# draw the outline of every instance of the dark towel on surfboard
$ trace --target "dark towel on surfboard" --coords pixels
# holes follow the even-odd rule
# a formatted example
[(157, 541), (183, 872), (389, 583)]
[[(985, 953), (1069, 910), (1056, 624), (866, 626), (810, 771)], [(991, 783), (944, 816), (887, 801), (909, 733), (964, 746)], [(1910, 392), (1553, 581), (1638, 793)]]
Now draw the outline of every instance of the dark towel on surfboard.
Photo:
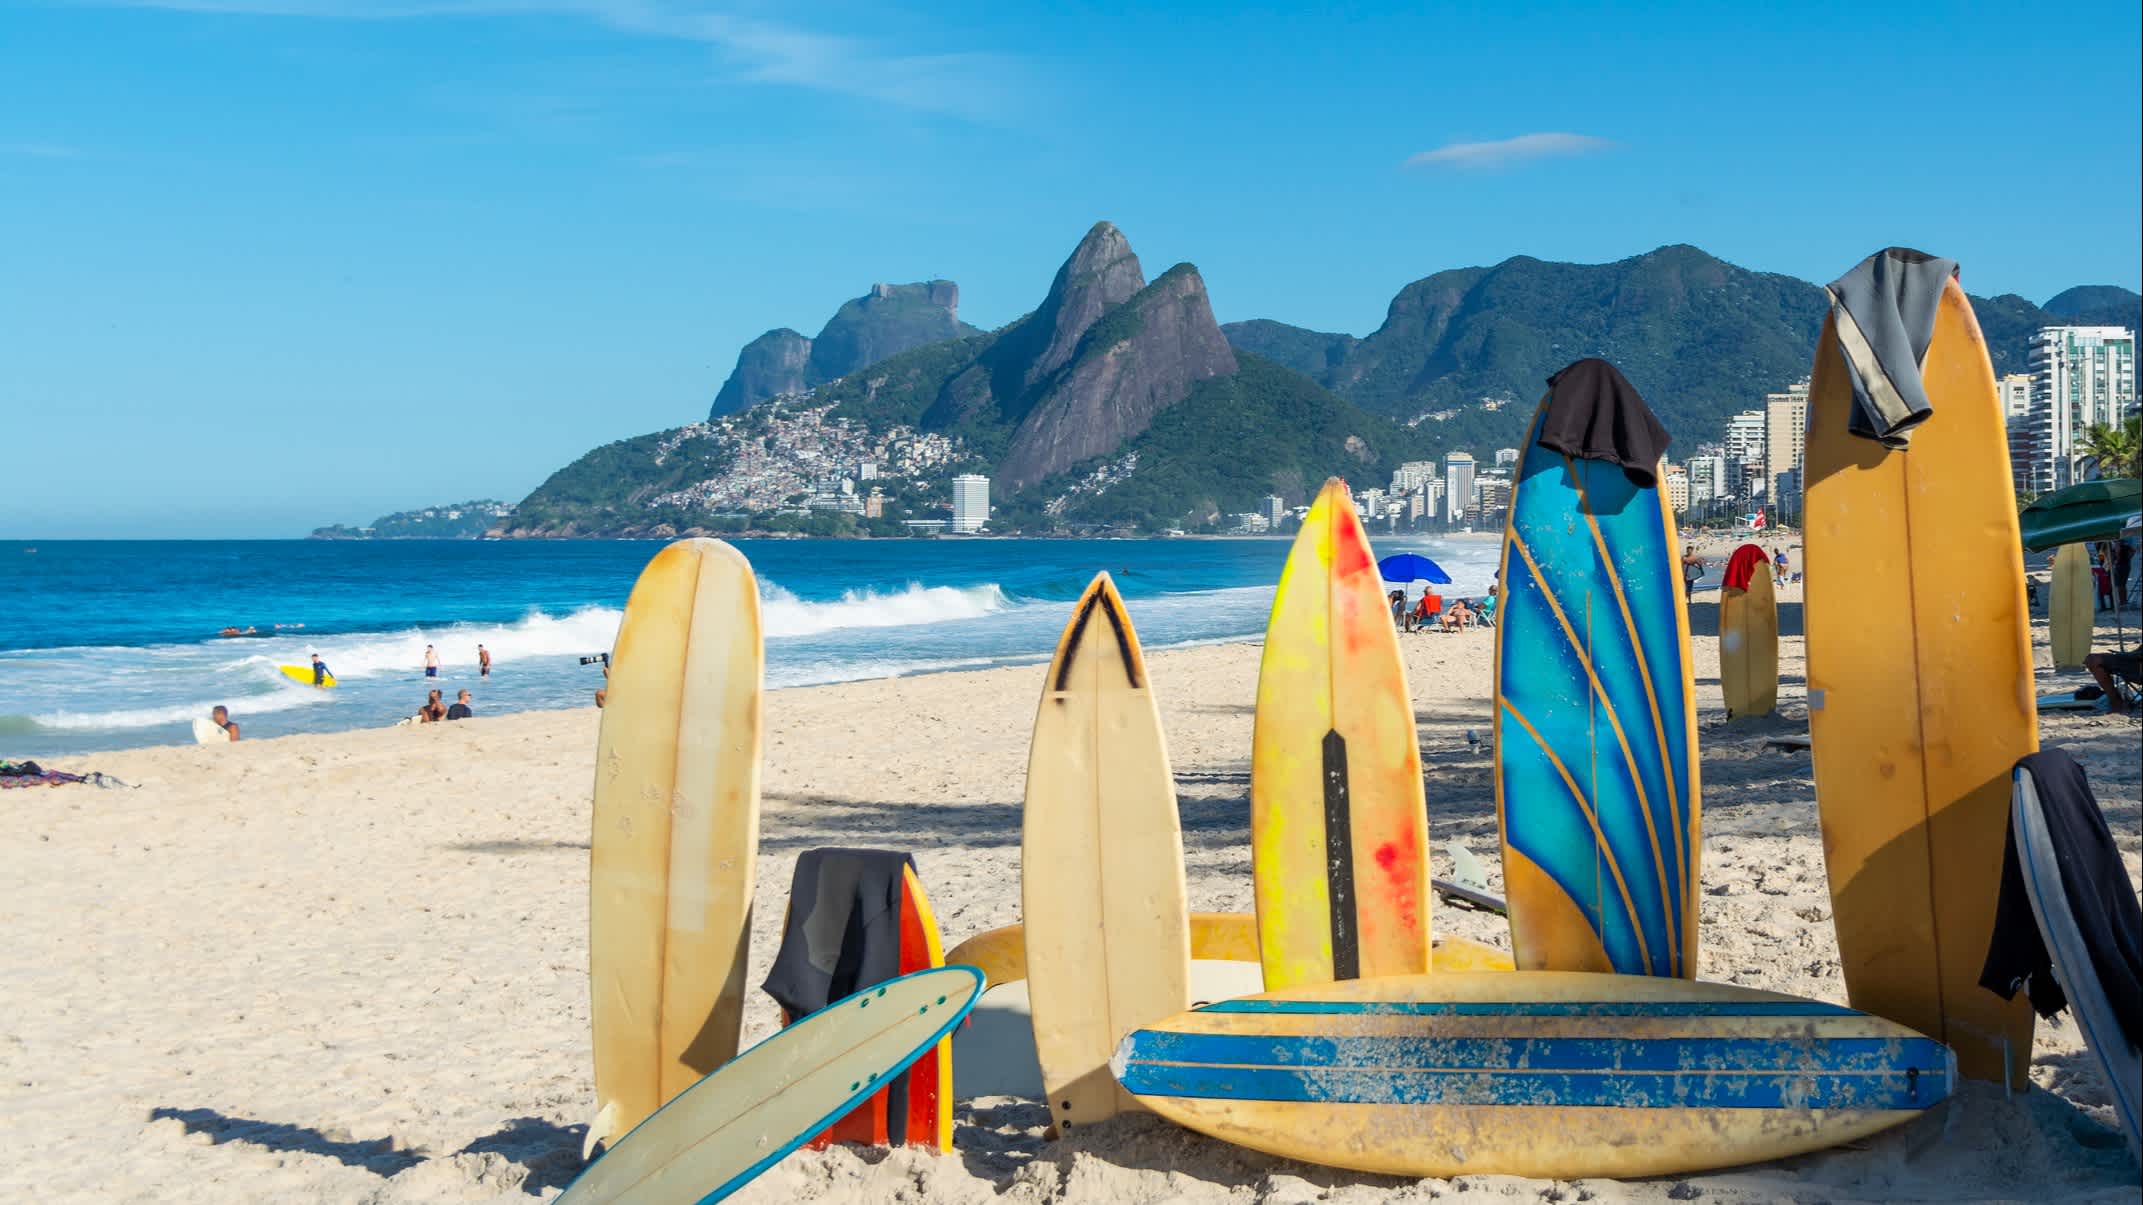
[(1769, 564), (1768, 559), (1761, 548), (1754, 544), (1743, 544), (1730, 557), (1723, 575), (1722, 589), (1746, 590), (1758, 566)]
[[(2031, 774), (2051, 845), (2061, 867), (2062, 891), (2097, 978), (2130, 1044), (2143, 1046), (2143, 912), (2101, 809), (2079, 764), (2064, 750), (2053, 747), (2021, 758), (2017, 766)], [(2051, 957), (2033, 912), (2012, 830), (2007, 840), (1994, 928), (1980, 985), (2010, 999), (2021, 986), (2039, 1013), (2050, 1017), (2067, 1006), (2067, 999), (2052, 973)]]
[(1853, 403), (1847, 431), (1894, 449), (1907, 448), (1912, 430), (1932, 414), (1922, 375), (1943, 287), (1959, 271), (1956, 262), (1907, 248), (1893, 247), (1872, 255), (1826, 287), (1837, 336), (1852, 388)]
[(1656, 487), (1658, 466), (1671, 437), (1631, 383), (1611, 364), (1599, 358), (1580, 359), (1548, 378), (1549, 393), (1536, 436), (1538, 444), (1575, 458), (1606, 461), (1620, 466), (1634, 483), (1646, 488)]
[(783, 940), (762, 988), (794, 1019), (900, 974), (901, 939), (900, 912), (904, 870), (913, 864), (909, 854), (880, 850), (829, 848), (804, 851), (795, 866)]

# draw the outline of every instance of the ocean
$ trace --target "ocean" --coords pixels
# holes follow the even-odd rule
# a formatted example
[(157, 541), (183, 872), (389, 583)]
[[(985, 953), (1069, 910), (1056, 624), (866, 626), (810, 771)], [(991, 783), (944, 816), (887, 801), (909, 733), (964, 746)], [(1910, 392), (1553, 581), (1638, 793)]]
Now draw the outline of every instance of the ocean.
[[(0, 758), (41, 757), (191, 741), (190, 721), (223, 703), (249, 738), (387, 725), (416, 711), (430, 686), (471, 690), (478, 715), (589, 705), (602, 673), (579, 660), (609, 650), (630, 588), (658, 542), (55, 541), (0, 543), (9, 588), (0, 591)], [(1075, 600), (1097, 570), (1112, 572), (1148, 649), (1259, 637), (1289, 544), (1285, 539), (1085, 540), (937, 539), (864, 541), (738, 540), (760, 579), (769, 687), (1046, 661)], [(1500, 545), (1492, 538), (1390, 537), (1375, 542), (1378, 556), (1414, 551), (1432, 557), (1455, 578), (1446, 594), (1480, 595), (1491, 582)], [(317, 649), (341, 685), (325, 692), (286, 678), (278, 667), (304, 664)], [(425, 644), (436, 645), (443, 667), (435, 683), (422, 677)], [(478, 679), (477, 644), (493, 653), (493, 676)], [(258, 637), (219, 638), (224, 627), (256, 628)]]

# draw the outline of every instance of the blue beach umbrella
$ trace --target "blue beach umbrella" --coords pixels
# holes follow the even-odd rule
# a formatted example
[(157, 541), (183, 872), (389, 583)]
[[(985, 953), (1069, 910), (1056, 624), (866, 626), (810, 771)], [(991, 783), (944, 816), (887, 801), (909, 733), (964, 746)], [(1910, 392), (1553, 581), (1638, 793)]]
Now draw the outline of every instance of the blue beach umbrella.
[(1396, 554), (1379, 560), (1378, 565), (1381, 576), (1385, 581), (1407, 583), (1424, 580), (1432, 584), (1449, 584), (1453, 581), (1448, 574), (1430, 558), (1416, 554)]

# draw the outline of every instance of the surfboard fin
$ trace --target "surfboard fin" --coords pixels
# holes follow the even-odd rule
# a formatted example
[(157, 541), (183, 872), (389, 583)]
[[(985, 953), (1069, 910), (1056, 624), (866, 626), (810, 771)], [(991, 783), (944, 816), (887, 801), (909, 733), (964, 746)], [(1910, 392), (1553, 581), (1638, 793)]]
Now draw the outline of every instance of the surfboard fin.
[(603, 1104), (589, 1125), (583, 1145), (582, 1156), (584, 1164), (591, 1160), (597, 1146), (609, 1138), (615, 1125), (618, 1107), (616, 1101), (612, 1100)]
[(1481, 864), (1462, 843), (1455, 840), (1447, 843), (1447, 851), (1453, 862), (1454, 880), (1458, 885), (1482, 892), (1487, 891), (1487, 881)]

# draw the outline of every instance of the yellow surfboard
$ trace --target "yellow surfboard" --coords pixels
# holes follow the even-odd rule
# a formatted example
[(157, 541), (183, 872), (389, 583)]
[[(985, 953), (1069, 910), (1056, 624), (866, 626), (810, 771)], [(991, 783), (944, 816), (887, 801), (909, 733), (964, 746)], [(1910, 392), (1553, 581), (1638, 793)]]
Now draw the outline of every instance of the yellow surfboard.
[[(1195, 912), (1190, 914), (1191, 958), (1195, 961), (1260, 962), (1255, 914)], [(1023, 926), (1016, 924), (985, 931), (961, 942), (946, 957), (947, 964), (973, 965), (983, 972), (991, 988), (1027, 978)], [(1468, 938), (1447, 936), (1435, 939), (1432, 948), (1432, 969), (1438, 972), (1510, 970), (1515, 967), (1510, 953)]]
[(1949, 1053), (1938, 1043), (1888, 1021), (1842, 1007), (1729, 985), (1653, 976), (1521, 971), (1489, 974), (1431, 974), (1336, 982), (1215, 1003), (1141, 1028), (1124, 1040), (1111, 1064), (1122, 1083), (1156, 1112), (1200, 1133), (1279, 1156), (1362, 1171), (1410, 1177), (1494, 1174), (1560, 1179), (1667, 1175), (1778, 1158), (1826, 1147), (1897, 1125), (1947, 1097), (1954, 1079)]
[(1719, 620), (1719, 647), (1721, 684), (1729, 718), (1766, 715), (1776, 710), (1778, 687), (1778, 623), (1774, 584), (1769, 565), (1762, 565), (1752, 575), (1746, 590), (1722, 589)]
[(2052, 563), (2049, 620), (2049, 633), (2054, 667), (2059, 668), (2081, 667), (2091, 649), (2095, 623), (2095, 589), (2087, 546), (2078, 542), (2060, 547)]
[(1819, 340), (1810, 397), (1805, 508), (1808, 700), (1814, 771), (1842, 968), (1852, 1005), (1949, 1043), (1966, 1076), (2027, 1086), (2033, 1019), (2026, 1001), (2006, 1002), (1977, 985), (1992, 931), (2008, 816), (2010, 770), (2038, 745), (2022, 559), (2002, 411), (1984, 341), (1964, 291), (1952, 280), (1941, 299), (1923, 376), (1934, 410), (1901, 451), (1847, 433), (1851, 386), (1835, 333), (1827, 322)]
[[(313, 670), (309, 665), (304, 666), (284, 665), (278, 667), (285, 676), (308, 686), (315, 685)], [(336, 680), (332, 674), (326, 674), (318, 686), (330, 688), (336, 686)]]
[(1025, 793), (1021, 881), (1026, 963), (1037, 1053), (1053, 1121), (1060, 1127), (1092, 1124), (1135, 1106), (1107, 1071), (1107, 1061), (1117, 1042), (1133, 1027), (1188, 1008), (1191, 952), (1184, 861), (1173, 781), (1157, 707), (1135, 632), (1108, 573), (1092, 581), (1074, 608), (1048, 670), (1034, 726)]
[(1411, 698), (1388, 605), (1369, 542), (1344, 481), (1328, 480), (1306, 514), (1281, 576), (1263, 648), (1252, 751), (1251, 834), (1260, 955), (1268, 988), (1429, 970), (1432, 904), (1424, 791)]
[(630, 595), (614, 647), (597, 751), (590, 872), (591, 1005), (598, 1107), (587, 1146), (622, 1135), (737, 1053), (743, 1004), (758, 830), (762, 657), (758, 593), (753, 573), (741, 553), (719, 541), (695, 538), (670, 544), (649, 561)]

